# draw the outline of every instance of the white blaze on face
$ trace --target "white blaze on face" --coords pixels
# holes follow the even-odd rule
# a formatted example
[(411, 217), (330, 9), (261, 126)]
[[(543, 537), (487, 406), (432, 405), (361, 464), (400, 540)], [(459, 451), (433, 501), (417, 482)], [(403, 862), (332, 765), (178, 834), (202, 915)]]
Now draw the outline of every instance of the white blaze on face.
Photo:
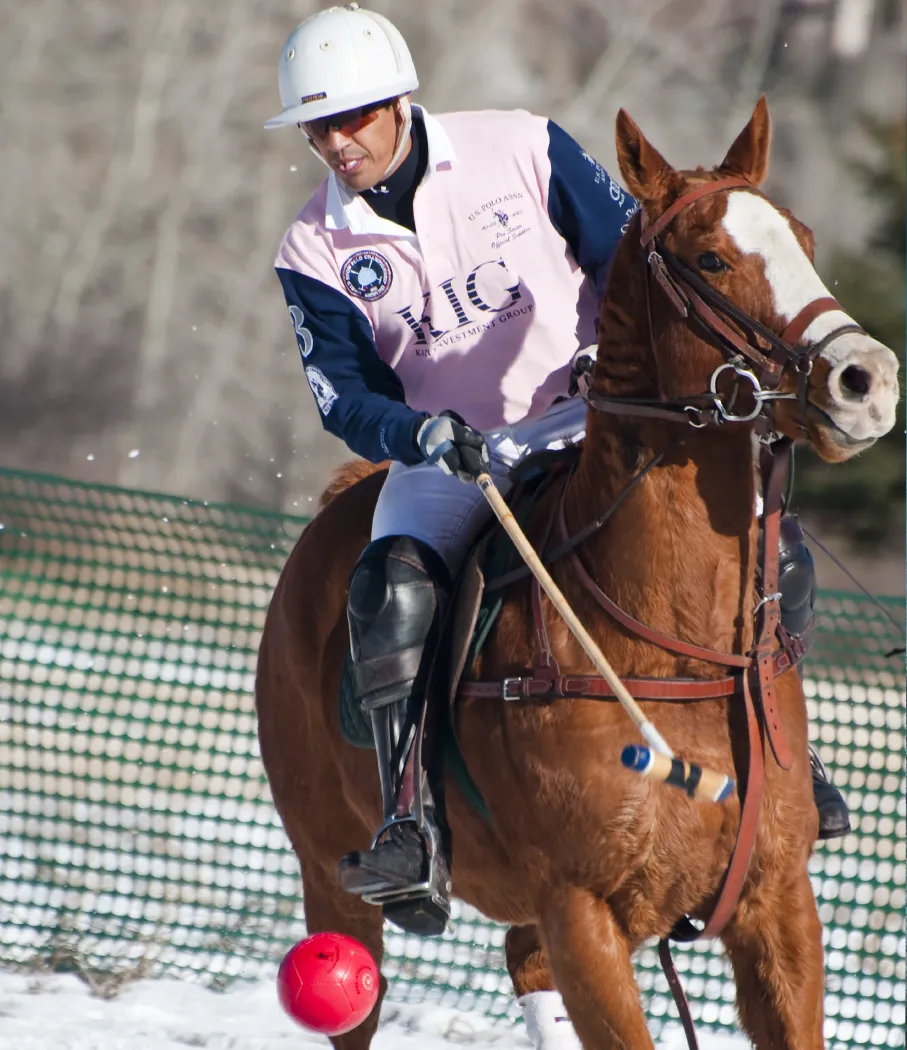
[[(773, 292), (775, 310), (788, 325), (809, 303), (831, 294), (819, 277), (785, 217), (765, 199), (745, 191), (730, 192), (723, 226), (742, 253), (761, 255), (765, 276)], [(817, 317), (806, 330), (805, 341), (813, 342), (834, 329), (853, 320), (842, 311), (833, 311)]]
[[(853, 442), (872, 441), (892, 428), (897, 398), (897, 359), (889, 349), (868, 335), (860, 333), (846, 333), (832, 340), (820, 356), (830, 365), (827, 391), (829, 402), (821, 406), (844, 434)], [(774, 311), (788, 324), (810, 303), (831, 294), (819, 277), (786, 218), (766, 199), (744, 190), (730, 192), (722, 225), (741, 253), (759, 255), (774, 299)], [(810, 323), (801, 339), (805, 343), (816, 342), (837, 328), (855, 321), (843, 311), (837, 310), (821, 314)]]

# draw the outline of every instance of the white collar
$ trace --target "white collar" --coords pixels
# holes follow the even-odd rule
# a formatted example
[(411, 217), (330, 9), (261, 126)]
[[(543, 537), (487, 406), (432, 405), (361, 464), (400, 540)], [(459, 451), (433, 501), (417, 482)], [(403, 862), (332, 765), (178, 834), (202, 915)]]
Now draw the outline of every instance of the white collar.
[[(415, 239), (415, 234), (410, 230), (377, 215), (358, 194), (350, 191), (332, 170), (328, 175), (325, 220), (325, 228), (335, 230), (348, 228), (354, 235), (381, 234)], [(428, 161), (426, 178), (441, 166), (455, 164), (458, 160), (452, 143), (446, 131), (440, 122), (425, 111), (423, 107), (413, 105), (414, 116), (421, 116), (424, 122), (428, 149)]]
[(452, 143), (445, 129), (439, 120), (427, 113), (423, 107), (414, 105), (413, 110), (415, 114), (421, 115), (425, 125), (428, 150), (428, 172), (434, 172), (442, 165), (451, 165), (457, 163), (458, 159)]

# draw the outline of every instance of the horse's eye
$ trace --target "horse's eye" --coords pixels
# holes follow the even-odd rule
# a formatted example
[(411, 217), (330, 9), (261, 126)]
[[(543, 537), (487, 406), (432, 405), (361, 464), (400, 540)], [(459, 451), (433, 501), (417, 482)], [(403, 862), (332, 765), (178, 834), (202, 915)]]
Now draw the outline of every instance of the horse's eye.
[(729, 268), (727, 264), (714, 252), (705, 252), (699, 256), (697, 261), (699, 268), (705, 271), (715, 273), (720, 272)]

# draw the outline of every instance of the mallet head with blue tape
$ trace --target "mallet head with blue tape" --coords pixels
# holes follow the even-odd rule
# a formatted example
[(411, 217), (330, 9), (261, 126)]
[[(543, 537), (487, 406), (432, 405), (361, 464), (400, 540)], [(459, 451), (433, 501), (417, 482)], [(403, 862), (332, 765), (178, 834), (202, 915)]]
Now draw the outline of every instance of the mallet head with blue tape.
[(735, 789), (735, 780), (728, 776), (703, 769), (698, 765), (666, 756), (646, 746), (629, 744), (622, 752), (621, 759), (624, 767), (682, 789), (692, 798), (702, 802), (707, 801), (724, 802)]

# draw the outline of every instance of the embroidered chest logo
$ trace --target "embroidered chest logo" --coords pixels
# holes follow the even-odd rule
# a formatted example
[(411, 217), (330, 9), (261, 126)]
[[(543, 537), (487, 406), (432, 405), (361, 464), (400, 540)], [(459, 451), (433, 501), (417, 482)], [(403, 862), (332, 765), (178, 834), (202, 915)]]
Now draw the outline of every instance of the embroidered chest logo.
[(384, 256), (372, 250), (361, 250), (348, 257), (341, 268), (341, 276), (344, 286), (351, 295), (369, 302), (376, 301), (386, 295), (392, 283), (393, 276), (390, 264)]
[(527, 225), (522, 204), (524, 197), (523, 190), (507, 193), (487, 201), (468, 215), (468, 220), (472, 222), (478, 221), (482, 231), (489, 234), (491, 248), (495, 250), (528, 233), (532, 227)]

